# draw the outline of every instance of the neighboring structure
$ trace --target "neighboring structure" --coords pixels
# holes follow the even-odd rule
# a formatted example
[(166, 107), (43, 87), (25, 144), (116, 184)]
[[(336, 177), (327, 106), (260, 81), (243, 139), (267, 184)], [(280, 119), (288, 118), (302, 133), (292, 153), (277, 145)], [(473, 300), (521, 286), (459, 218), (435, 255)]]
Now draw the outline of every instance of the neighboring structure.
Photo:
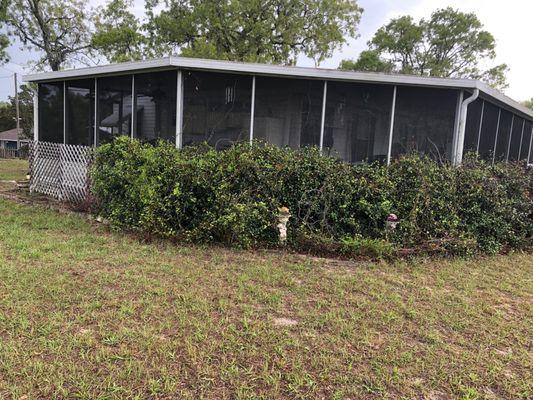
[(26, 139), (20, 139), (17, 133), (17, 129), (15, 128), (7, 131), (0, 132), (0, 149), (17, 150), (24, 145), (27, 145), (29, 141)]
[(92, 146), (107, 142), (120, 135), (127, 135), (151, 142), (161, 139), (174, 142), (178, 147), (205, 141), (219, 149), (238, 141), (261, 139), (280, 146), (298, 147), (308, 145), (318, 145), (324, 153), (335, 154), (349, 162), (374, 161), (388, 162), (399, 155), (413, 151), (427, 154), (436, 159), (446, 159), (458, 164), (465, 152), (475, 151), (488, 160), (532, 161), (533, 112), (480, 81), (292, 67), (173, 57), (159, 59), (29, 75), (23, 79), (39, 84), (35, 116), (35, 139), (41, 141)]

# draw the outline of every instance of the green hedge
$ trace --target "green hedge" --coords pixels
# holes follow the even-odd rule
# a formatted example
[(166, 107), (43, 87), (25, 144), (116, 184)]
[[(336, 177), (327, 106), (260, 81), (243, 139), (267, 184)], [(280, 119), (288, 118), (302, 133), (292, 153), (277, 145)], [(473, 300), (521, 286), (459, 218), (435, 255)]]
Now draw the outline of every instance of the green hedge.
[[(461, 168), (440, 165), (426, 158), (413, 155), (399, 159), (387, 167), (376, 163), (351, 165), (332, 157), (321, 156), (317, 148), (307, 148), (296, 151), (264, 144), (255, 145), (239, 144), (219, 153), (203, 145), (179, 151), (169, 144), (150, 145), (121, 137), (113, 143), (99, 146), (91, 173), (92, 191), (96, 199), (95, 210), (117, 227), (194, 242), (216, 242), (243, 247), (277, 246), (276, 219), (279, 207), (288, 207), (292, 215), (288, 225), (289, 247), (319, 253), (387, 255), (391, 252), (391, 246), (462, 253), (479, 251), (495, 253), (506, 247), (521, 248), (528, 246), (533, 227), (532, 218), (532, 172), (517, 164), (499, 164), (494, 166), (469, 158)], [(397, 214), (400, 221), (395, 232), (386, 232), (385, 221), (390, 212)]]

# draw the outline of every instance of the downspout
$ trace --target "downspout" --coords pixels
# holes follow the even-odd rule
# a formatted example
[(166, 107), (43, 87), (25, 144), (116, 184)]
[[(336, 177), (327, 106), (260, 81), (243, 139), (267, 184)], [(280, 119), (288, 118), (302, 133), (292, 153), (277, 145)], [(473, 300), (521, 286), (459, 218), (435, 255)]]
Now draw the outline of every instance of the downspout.
[(461, 104), (459, 125), (458, 129), (455, 152), (454, 165), (458, 166), (461, 164), (463, 156), (464, 143), (468, 105), (473, 102), (478, 98), (479, 94), (479, 89), (475, 89), (472, 95), (464, 100)]

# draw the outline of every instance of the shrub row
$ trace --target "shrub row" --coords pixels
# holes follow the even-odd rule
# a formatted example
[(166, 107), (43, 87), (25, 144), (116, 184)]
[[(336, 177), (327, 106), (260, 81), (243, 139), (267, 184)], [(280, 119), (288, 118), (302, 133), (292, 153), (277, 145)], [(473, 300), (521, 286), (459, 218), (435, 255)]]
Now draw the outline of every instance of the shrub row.
[[(96, 199), (95, 211), (107, 218), (117, 227), (137, 230), (145, 233), (195, 242), (216, 242), (243, 247), (274, 246), (278, 244), (277, 217), (279, 207), (287, 207), (292, 215), (288, 225), (288, 245), (295, 249), (325, 253), (332, 251), (347, 255), (370, 253), (375, 256), (390, 253), (391, 246), (464, 253), (478, 251), (494, 253), (505, 247), (522, 248), (528, 245), (533, 228), (532, 173), (523, 166), (515, 164), (499, 164), (492, 166), (471, 157), (459, 168), (438, 164), (426, 158), (414, 155), (396, 160), (388, 167), (376, 163), (352, 165), (331, 157), (322, 156), (316, 148), (293, 150), (262, 144), (254, 145), (238, 144), (224, 151), (216, 151), (205, 146), (177, 150), (172, 145), (163, 143), (155, 146), (123, 138), (99, 147), (91, 172), (92, 192)], [(400, 220), (396, 231), (386, 231), (385, 222), (389, 213), (396, 213)]]

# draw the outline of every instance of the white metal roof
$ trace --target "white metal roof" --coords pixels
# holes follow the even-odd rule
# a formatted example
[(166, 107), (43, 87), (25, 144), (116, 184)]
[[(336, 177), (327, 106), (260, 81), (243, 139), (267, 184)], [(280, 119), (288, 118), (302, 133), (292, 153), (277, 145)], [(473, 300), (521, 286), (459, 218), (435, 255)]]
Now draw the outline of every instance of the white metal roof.
[(479, 89), (481, 97), (491, 100), (501, 106), (512, 109), (516, 113), (526, 116), (533, 120), (533, 111), (484, 83), (480, 81), (467, 79), (427, 77), (411, 75), (345, 71), (334, 69), (315, 68), (238, 62), (169, 56), (162, 58), (74, 69), (61, 71), (32, 74), (23, 76), (23, 81), (34, 82), (39, 82), (74, 79), (139, 72), (161, 69), (183, 68), (187, 69), (286, 77), (291, 77), (339, 81), (344, 81), (399, 85), (472, 90)]

